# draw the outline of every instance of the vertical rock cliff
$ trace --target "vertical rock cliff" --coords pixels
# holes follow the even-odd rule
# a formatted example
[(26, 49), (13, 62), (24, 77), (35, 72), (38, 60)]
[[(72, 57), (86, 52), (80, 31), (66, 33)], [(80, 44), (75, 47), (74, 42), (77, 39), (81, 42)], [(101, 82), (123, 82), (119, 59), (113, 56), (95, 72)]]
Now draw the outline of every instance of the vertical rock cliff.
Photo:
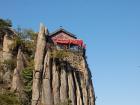
[[(29, 104), (36, 105), (95, 105), (95, 97), (91, 73), (88, 66), (85, 55), (85, 49), (83, 41), (79, 39), (71, 33), (61, 28), (50, 34), (46, 27), (41, 24), (40, 26), (40, 30), (37, 37), (37, 41), (33, 42), (33, 40), (21, 39), (23, 38), (17, 39), (20, 37), (15, 35), (16, 33), (9, 28), (5, 31), (0, 40), (0, 90), (5, 90), (5, 92), (11, 92), (15, 95), (22, 105), (31, 105)], [(34, 51), (34, 43), (36, 42), (36, 51)], [(31, 96), (32, 93), (32, 98)]]
[(0, 65), (3, 66), (3, 70), (2, 67), (1, 67), (0, 72), (1, 76), (0, 74), (1, 81), (2, 81), (10, 86), (10, 85), (12, 78), (13, 73), (11, 67), (12, 69), (13, 64), (12, 66), (12, 60), (14, 63), (13, 57), (14, 59), (12, 52), (11, 46), (12, 46), (14, 42), (13, 40), (13, 36), (15, 35), (13, 31), (9, 28), (6, 28), (8, 29), (4, 29), (7, 30), (3, 33), (3, 37), (1, 37), (2, 41), (1, 39), (0, 46), (0, 62), (1, 64), (4, 63), (2, 64), (4, 65)]
[(24, 64), (25, 66), (24, 62), (25, 64), (24, 60), (25, 61), (23, 56), (24, 56), (21, 50), (21, 49), (18, 50), (17, 59), (16, 64), (17, 62), (16, 67), (14, 70), (12, 81), (12, 83), (11, 90), (14, 91), (18, 92), (22, 90), (23, 90), (23, 84), (22, 75), (21, 75), (23, 68), (24, 70)]
[[(71, 103), (71, 105), (95, 105), (95, 97), (93, 85), (89, 68), (85, 58), (85, 50), (72, 51), (65, 49), (66, 50), (58, 49), (55, 43), (52, 43), (51, 37), (46, 28), (42, 25), (40, 27), (40, 31), (38, 35), (36, 49), (34, 63), (35, 67), (33, 73), (33, 77), (32, 98), (32, 105), (58, 105), (62, 103)], [(64, 32), (62, 36), (68, 37), (70, 35), (64, 35), (68, 32)], [(64, 30), (59, 30), (62, 31)], [(56, 35), (51, 35), (54, 36)]]
[(36, 49), (34, 63), (35, 61), (35, 70), (33, 72), (33, 81), (32, 96), (32, 105), (38, 105), (39, 102), (40, 104), (40, 99), (42, 88), (41, 90), (42, 80), (42, 73), (44, 68), (43, 66), (46, 49), (45, 51), (46, 41), (45, 27), (42, 25), (40, 27), (40, 31), (38, 35), (37, 42), (37, 44)]
[[(26, 48), (21, 46), (22, 41), (23, 42), (22, 38), (19, 37), (12, 28), (8, 27), (6, 28), (2, 27), (0, 31), (0, 97), (0, 105), (7, 105), (11, 99), (10, 104), (11, 105), (12, 105), (16, 103), (18, 105), (30, 105), (31, 95), (29, 94), (30, 90), (26, 90), (31, 88), (29, 87), (28, 83), (31, 81), (32, 81), (32, 68), (30, 71), (31, 73), (29, 74), (29, 68), (27, 71), (27, 67), (31, 66), (28, 64), (28, 60), (31, 59), (27, 51), (27, 46)], [(24, 78), (25, 74), (23, 74), (23, 71), (26, 72), (27, 79)], [(28, 78), (28, 82), (27, 80)], [(25, 47), (25, 44), (24, 45)]]

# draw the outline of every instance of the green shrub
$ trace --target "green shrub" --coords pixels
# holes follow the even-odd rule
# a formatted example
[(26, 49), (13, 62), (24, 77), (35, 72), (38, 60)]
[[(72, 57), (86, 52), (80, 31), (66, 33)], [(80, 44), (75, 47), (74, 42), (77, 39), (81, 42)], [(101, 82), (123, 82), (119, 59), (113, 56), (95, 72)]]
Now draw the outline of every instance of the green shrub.
[(69, 56), (69, 52), (68, 52), (64, 50), (56, 50), (52, 51), (51, 55), (52, 57), (62, 59), (68, 56)]
[(14, 70), (14, 69), (16, 66), (16, 60), (14, 59), (10, 60), (4, 60), (1, 65), (1, 66), (5, 65), (8, 69), (13, 70)]
[(26, 66), (22, 71), (22, 75), (24, 84), (24, 92), (27, 94), (28, 98), (29, 100), (30, 98), (29, 103), (30, 103), (32, 96), (32, 85), (33, 75), (33, 71), (34, 65), (33, 60), (34, 59), (30, 60), (28, 66), (27, 64), (27, 68)]
[(6, 27), (12, 27), (12, 23), (11, 20), (7, 19), (6, 20), (1, 18), (0, 19), (0, 27), (3, 27), (1, 28)]
[(27, 96), (31, 97), (32, 87), (32, 85), (33, 73), (32, 74), (33, 70), (32, 67), (26, 67), (22, 72), (23, 82), (24, 80), (24, 87), (25, 85), (24, 91), (29, 95)]
[(6, 93), (0, 94), (0, 105), (20, 105), (20, 103), (17, 96), (13, 93), (9, 92), (4, 92)]

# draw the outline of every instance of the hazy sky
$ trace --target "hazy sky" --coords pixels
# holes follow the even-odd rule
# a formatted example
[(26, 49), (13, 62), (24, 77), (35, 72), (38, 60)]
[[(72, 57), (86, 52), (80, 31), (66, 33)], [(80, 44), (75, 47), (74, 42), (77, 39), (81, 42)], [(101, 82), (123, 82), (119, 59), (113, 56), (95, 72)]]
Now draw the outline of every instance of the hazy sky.
[(97, 98), (96, 105), (140, 105), (140, 0), (0, 0), (0, 18), (10, 18), (13, 22), (14, 28), (20, 26), (24, 28), (31, 28), (38, 32), (39, 27), (39, 23), (42, 22), (46, 25), (51, 32), (62, 26), (67, 30), (77, 35), (78, 37), (83, 39), (87, 45), (87, 54), (88, 58), (87, 59), (93, 76), (93, 80), (95, 91)]

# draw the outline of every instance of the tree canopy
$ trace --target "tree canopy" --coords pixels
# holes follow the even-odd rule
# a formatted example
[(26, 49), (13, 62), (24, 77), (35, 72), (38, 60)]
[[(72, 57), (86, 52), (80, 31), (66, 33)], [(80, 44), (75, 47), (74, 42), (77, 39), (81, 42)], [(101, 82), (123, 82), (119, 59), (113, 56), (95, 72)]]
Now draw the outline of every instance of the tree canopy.
[(12, 21), (8, 19), (4, 19), (0, 18), (0, 28), (11, 27), (12, 27)]

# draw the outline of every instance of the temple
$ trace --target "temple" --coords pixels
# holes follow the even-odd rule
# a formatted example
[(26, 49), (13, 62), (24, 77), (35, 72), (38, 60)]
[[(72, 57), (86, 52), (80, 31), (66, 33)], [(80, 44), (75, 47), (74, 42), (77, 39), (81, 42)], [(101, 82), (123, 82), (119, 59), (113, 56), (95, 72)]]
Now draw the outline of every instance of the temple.
[(85, 45), (83, 41), (84, 40), (78, 39), (77, 38), (74, 34), (73, 34), (62, 28), (59, 29), (54, 32), (50, 33), (49, 38), (51, 42), (55, 45), (57, 50), (68, 49), (66, 50), (80, 51), (84, 49), (85, 49)]
[(84, 57), (85, 59), (85, 51), (86, 51), (84, 42), (82, 41), (84, 40), (79, 39), (73, 34), (62, 28), (59, 29), (51, 33), (49, 33), (49, 34), (46, 39), (47, 39), (46, 49), (49, 50), (50, 50), (51, 54), (52, 57), (60, 59), (63, 59), (64, 62), (68, 62), (74, 69), (75, 67), (75, 71), (82, 72), (83, 72), (84, 69), (82, 64), (81, 62)]

